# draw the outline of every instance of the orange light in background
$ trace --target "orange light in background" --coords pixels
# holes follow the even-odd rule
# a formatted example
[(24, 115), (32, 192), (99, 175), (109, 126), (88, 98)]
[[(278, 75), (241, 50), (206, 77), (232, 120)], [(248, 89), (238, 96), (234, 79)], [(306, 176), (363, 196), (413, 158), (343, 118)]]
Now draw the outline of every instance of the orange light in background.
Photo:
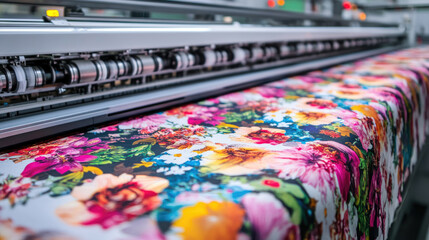
[(362, 11), (359, 15), (359, 19), (362, 21), (365, 21), (367, 17), (365, 13), (363, 12)]
[(284, 6), (285, 4), (285, 0), (277, 0), (277, 4), (280, 6)]
[(268, 0), (267, 3), (268, 7), (273, 8), (276, 6), (275, 0)]
[(49, 9), (47, 10), (46, 11), (46, 15), (49, 17), (59, 17), (59, 11), (56, 9)]
[(349, 1), (344, 1), (343, 4), (343, 8), (347, 10), (351, 9), (352, 5)]

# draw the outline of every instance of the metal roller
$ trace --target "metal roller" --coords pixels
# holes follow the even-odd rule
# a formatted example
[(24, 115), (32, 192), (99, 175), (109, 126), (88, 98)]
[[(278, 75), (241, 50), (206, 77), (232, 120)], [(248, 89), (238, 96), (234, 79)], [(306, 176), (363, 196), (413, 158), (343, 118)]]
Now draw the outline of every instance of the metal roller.
[(138, 57), (134, 56), (135, 60), (136, 59), (138, 67), (137, 74), (143, 74), (143, 63)]
[(44, 85), (46, 81), (45, 72), (41, 67), (37, 66), (28, 66), (30, 67), (25, 67), (23, 68), (25, 75), (27, 83), (27, 89), (31, 89), (36, 87), (40, 87)]
[(188, 68), (189, 66), (189, 59), (187, 53), (181, 52), (179, 53), (182, 59), (183, 63), (183, 68)]
[(329, 42), (325, 42), (324, 45), (325, 51), (330, 51), (331, 49), (331, 44)]
[(222, 55), (220, 51), (215, 51), (216, 57), (216, 64), (222, 63)]
[(56, 83), (58, 75), (63, 75), (51, 65), (45, 65), (41, 68), (44, 69), (45, 79), (45, 84), (47, 84)]
[(182, 61), (182, 59), (179, 54), (177, 54), (177, 53), (173, 55), (172, 66), (172, 68), (177, 69), (181, 69), (183, 64)]
[(339, 50), (340, 48), (340, 44), (336, 41), (334, 41), (332, 45), (333, 45), (333, 49), (335, 50)]
[(265, 47), (263, 48), (264, 52), (264, 57), (266, 58), (270, 58), (271, 56), (271, 49), (267, 47)]
[(5, 73), (4, 73), (2, 68), (0, 68), (0, 93), (5, 91), (5, 90), (7, 87), (7, 77)]
[(264, 55), (264, 52), (261, 47), (253, 47), (251, 50), (251, 59), (254, 61), (262, 59)]
[(301, 54), (305, 53), (307, 49), (306, 50), (306, 45), (303, 43), (298, 43), (297, 46), (297, 53), (300, 54)]
[(222, 50), (220, 51), (222, 59), (221, 62), (224, 63), (228, 62), (228, 52), (226, 50)]
[(196, 60), (194, 54), (190, 53), (187, 53), (188, 62), (188, 66), (190, 67), (195, 66), (196, 62)]
[(269, 58), (271, 58), (272, 54), (271, 49), (269, 47), (265, 47), (264, 50), (264, 57)]
[(117, 61), (109, 60), (105, 62), (108, 70), (108, 74), (107, 79), (116, 79), (118, 76), (118, 66), (116, 62)]
[(40, 87), (44, 85), (45, 85), (46, 81), (45, 72), (41, 67), (35, 66), (34, 65), (33, 69), (35, 77), (35, 87)]
[(277, 56), (277, 49), (274, 47), (269, 47), (270, 51), (270, 57), (273, 58)]
[(132, 56), (134, 57), (130, 57), (135, 60), (136, 64), (136, 74), (139, 75), (143, 73), (143, 64), (141, 60), (136, 56)]
[(6, 81), (1, 83), (0, 92), (3, 88), (3, 91), (12, 92), (23, 92), (27, 90), (44, 86), (48, 84), (56, 83), (57, 79), (69, 84), (78, 82), (80, 77), (79, 73), (79, 69), (77, 65), (71, 62), (70, 63), (64, 64), (62, 69), (55, 66), (45, 64), (40, 66), (28, 66), (24, 67), (19, 65), (15, 66), (11, 66), (1, 69), (0, 72), (2, 79), (1, 81)]
[(343, 43), (343, 47), (346, 48), (350, 48), (350, 42), (347, 40), (346, 39)]
[(139, 64), (138, 64), (136, 59), (132, 57), (131, 56), (128, 60), (128, 64), (130, 65), (129, 72), (128, 70), (127, 75), (132, 76), (133, 76), (137, 75), (140, 70), (139, 69)]
[(125, 61), (121, 60), (117, 60), (116, 62), (118, 67), (118, 75), (119, 77), (122, 76), (126, 75), (128, 72), (128, 65)]
[(232, 51), (233, 57), (232, 61), (233, 63), (237, 63), (244, 62), (246, 58), (246, 54), (244, 50), (244, 49), (237, 47), (238, 48), (233, 48)]
[(290, 53), (293, 54), (297, 52), (297, 48), (296, 45), (288, 45), (289, 49), (290, 49)]
[(279, 53), (279, 51), (277, 47), (272, 46), (271, 49), (272, 49), (273, 57), (277, 57)]
[(245, 59), (247, 60), (251, 58), (251, 53), (249, 49), (247, 48), (243, 48), (243, 49), (245, 53)]
[(180, 60), (180, 62), (177, 62), (176, 70), (177, 69), (184, 69), (188, 67), (189, 61), (186, 53), (182, 52), (179, 52), (175, 54), (176, 58), (176, 61), (178, 57)]
[(36, 79), (35, 74), (33, 68), (34, 67), (24, 67), (25, 75), (26, 73), (27, 84), (27, 88), (29, 89), (33, 89), (35, 87), (36, 83)]
[(67, 77), (66, 83), (71, 84), (73, 84), (78, 83), (79, 79), (79, 72), (78, 67), (73, 64), (64, 64), (65, 74)]
[(192, 54), (194, 57), (194, 66), (200, 65), (204, 65), (204, 57), (201, 51), (200, 53), (199, 51), (197, 52), (193, 52)]
[(80, 60), (76, 60), (71, 62), (71, 64), (75, 65), (78, 69), (79, 73), (79, 83), (93, 82), (94, 81), (97, 79), (97, 70), (96, 66), (92, 61)]
[(316, 47), (318, 48), (316, 48), (318, 52), (323, 52), (325, 49), (325, 45), (321, 42), (317, 42)]
[(204, 58), (204, 60), (203, 65), (207, 67), (208, 67), (212, 66), (216, 64), (216, 55), (215, 51), (211, 50), (204, 50), (202, 54)]
[(108, 70), (106, 64), (101, 60), (95, 60), (93, 62), (96, 67), (97, 71), (97, 77), (95, 81), (106, 80), (108, 76)]
[(288, 56), (290, 53), (291, 52), (289, 46), (285, 45), (281, 45), (280, 48), (280, 56), (283, 57)]
[(154, 71), (157, 71), (155, 72), (163, 70), (165, 66), (164, 67), (164, 62), (162, 58), (159, 56), (155, 56), (151, 57), (153, 58), (155, 64), (155, 68)]
[(25, 72), (22, 66), (11, 66), (11, 67), (15, 72), (15, 74), (17, 82), (16, 92), (23, 92), (26, 90), (27, 84), (25, 73)]
[(276, 49), (273, 47), (267, 47), (263, 48), (265, 49), (265, 57), (268, 58), (272, 58), (276, 56)]
[(154, 72), (156, 67), (155, 60), (151, 56), (141, 55), (137, 55), (136, 58), (138, 58), (142, 64), (142, 73), (145, 74), (149, 74)]
[(306, 52), (308, 53), (312, 53), (314, 51), (314, 47), (313, 44), (309, 43), (307, 43), (306, 46)]
[(14, 92), (16, 88), (17, 84), (17, 82), (15, 74), (13, 70), (8, 67), (4, 69), (5, 75), (6, 73), (7, 82), (7, 86), (6, 91), (9, 92)]

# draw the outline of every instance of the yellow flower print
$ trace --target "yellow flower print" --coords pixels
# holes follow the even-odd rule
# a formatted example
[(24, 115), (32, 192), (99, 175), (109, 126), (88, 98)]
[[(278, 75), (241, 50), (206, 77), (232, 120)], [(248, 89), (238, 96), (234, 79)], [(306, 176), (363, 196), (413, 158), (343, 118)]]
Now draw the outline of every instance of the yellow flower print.
[(293, 120), (294, 121), (300, 125), (320, 125), (329, 124), (337, 120), (337, 118), (335, 115), (319, 112), (297, 112), (291, 116)]
[(206, 157), (205, 157), (203, 165), (207, 167), (205, 171), (225, 174), (228, 175), (232, 175), (253, 174), (258, 172), (263, 169), (268, 168), (272, 163), (274, 159), (271, 156), (274, 154), (266, 150), (258, 148), (239, 147), (229, 146), (229, 147), (218, 149), (213, 150), (214, 153)]

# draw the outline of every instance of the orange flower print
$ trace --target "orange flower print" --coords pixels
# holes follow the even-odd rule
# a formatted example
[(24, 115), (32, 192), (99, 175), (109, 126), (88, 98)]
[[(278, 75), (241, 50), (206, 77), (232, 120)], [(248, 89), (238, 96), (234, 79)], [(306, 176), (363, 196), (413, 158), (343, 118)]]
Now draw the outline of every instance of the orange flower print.
[(377, 134), (379, 134), (384, 141), (384, 139), (385, 131), (382, 122), (382, 120), (379, 115), (377, 111), (374, 107), (365, 105), (356, 105), (351, 107), (351, 110), (353, 110), (361, 113), (366, 117), (370, 118), (375, 122)]
[(341, 137), (341, 135), (334, 131), (328, 130), (321, 130), (320, 133), (331, 137), (332, 138), (337, 138)]
[(232, 240), (237, 238), (238, 232), (242, 226), (245, 212), (240, 206), (232, 202), (221, 202), (213, 201), (208, 203), (200, 202), (192, 206), (182, 208), (181, 213), (181, 217), (172, 224), (173, 227), (180, 229), (180, 235), (185, 239), (195, 239), (216, 240), (220, 239), (225, 240)]

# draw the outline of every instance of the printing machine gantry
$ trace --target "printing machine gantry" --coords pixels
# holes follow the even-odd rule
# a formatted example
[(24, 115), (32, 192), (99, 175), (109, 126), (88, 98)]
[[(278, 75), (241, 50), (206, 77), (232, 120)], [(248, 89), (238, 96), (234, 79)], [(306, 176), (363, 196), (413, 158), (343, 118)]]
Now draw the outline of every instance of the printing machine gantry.
[(127, 22), (114, 20), (108, 21), (76, 20), (64, 18), (45, 21), (0, 21), (0, 43), (0, 58), (0, 149), (28, 141), (122, 118), (258, 84), (300, 72), (321, 68), (401, 48), (406, 31), (399, 27), (342, 27), (264, 26), (234, 23), (230, 24), (158, 23), (135, 21)]

